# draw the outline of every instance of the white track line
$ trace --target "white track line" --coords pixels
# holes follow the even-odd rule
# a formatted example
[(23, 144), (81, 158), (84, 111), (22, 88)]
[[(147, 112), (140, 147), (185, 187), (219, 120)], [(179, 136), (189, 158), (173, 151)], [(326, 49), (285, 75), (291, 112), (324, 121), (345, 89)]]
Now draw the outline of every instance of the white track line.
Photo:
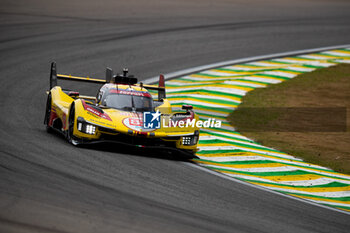
[(350, 215), (350, 212), (349, 212), (334, 208), (335, 207), (330, 207), (320, 204), (317, 203), (307, 199), (304, 199), (289, 195), (269, 189), (263, 186), (260, 186), (248, 183), (249, 182), (242, 181), (233, 177), (227, 175), (223, 173), (217, 172), (198, 165), (186, 162), (182, 163), (186, 165), (209, 173), (237, 183), (243, 184), (251, 187), (271, 193), (282, 196), (305, 203), (309, 204), (323, 208), (341, 213), (345, 214)]
[[(240, 59), (226, 61), (190, 68), (166, 74), (165, 75), (165, 80), (171, 79), (193, 73), (197, 73), (200, 71), (226, 66), (243, 63), (251, 62), (268, 59), (285, 57), (290, 56), (295, 56), (299, 54), (304, 54), (318, 52), (343, 48), (350, 48), (350, 44), (346, 45), (342, 45), (325, 47), (310, 49), (293, 51), (266, 55), (261, 56), (257, 56)], [(319, 204), (310, 200), (300, 198), (289, 195), (272, 190), (262, 186), (258, 186), (234, 178), (198, 165), (185, 162), (183, 163), (187, 165), (201, 170), (221, 177), (225, 179), (228, 179), (237, 183), (243, 184), (254, 188), (262, 190), (296, 200), (316, 206), (330, 210), (345, 214), (350, 215), (350, 212), (345, 211), (335, 208), (324, 205)], [(142, 81), (148, 84), (158, 82), (160, 76), (155, 76)]]
[[(346, 45), (342, 45), (325, 47), (310, 49), (301, 50), (285, 52), (266, 55), (249, 57), (245, 58), (226, 61), (211, 64), (185, 69), (170, 73), (168, 73), (164, 75), (166, 80), (171, 79), (193, 73), (198, 73), (198, 72), (219, 67), (227, 66), (231, 65), (251, 62), (255, 61), (264, 60), (283, 57), (292, 56), (294, 56), (300, 54), (304, 54), (324, 51), (350, 47), (350, 43)], [(142, 81), (148, 84), (158, 82), (159, 78), (159, 76), (155, 76)]]

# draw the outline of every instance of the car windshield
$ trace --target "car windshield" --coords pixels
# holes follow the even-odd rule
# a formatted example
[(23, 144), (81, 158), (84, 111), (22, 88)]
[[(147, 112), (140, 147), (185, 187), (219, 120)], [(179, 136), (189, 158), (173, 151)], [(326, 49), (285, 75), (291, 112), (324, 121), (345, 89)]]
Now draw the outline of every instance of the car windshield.
[(140, 96), (131, 95), (117, 94), (108, 94), (103, 102), (103, 106), (104, 105), (108, 107), (126, 111), (132, 111), (134, 110), (139, 112), (152, 111), (152, 100), (150, 97)]

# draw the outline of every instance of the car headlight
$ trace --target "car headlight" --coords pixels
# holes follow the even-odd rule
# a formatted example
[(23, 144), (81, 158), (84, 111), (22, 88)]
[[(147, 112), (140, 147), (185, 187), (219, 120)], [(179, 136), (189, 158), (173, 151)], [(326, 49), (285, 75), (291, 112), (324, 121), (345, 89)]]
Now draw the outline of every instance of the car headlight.
[(81, 132), (88, 134), (94, 135), (96, 131), (96, 126), (93, 125), (85, 122), (80, 122), (78, 121), (77, 125), (77, 129)]
[(185, 136), (181, 139), (183, 139), (183, 143), (182, 141), (183, 145), (191, 145), (192, 140), (192, 136)]
[(193, 145), (197, 144), (199, 137), (199, 131), (195, 131), (194, 135), (192, 136), (183, 136), (182, 139), (182, 144), (185, 145)]

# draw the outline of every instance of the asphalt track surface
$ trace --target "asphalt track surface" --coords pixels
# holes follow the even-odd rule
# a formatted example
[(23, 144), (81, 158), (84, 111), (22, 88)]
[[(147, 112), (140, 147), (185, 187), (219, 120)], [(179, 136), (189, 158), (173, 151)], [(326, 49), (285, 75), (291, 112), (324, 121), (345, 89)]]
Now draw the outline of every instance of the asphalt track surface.
[[(0, 0), (0, 108), (0, 232), (214, 232), (347, 232), (350, 228), (350, 216), (345, 214), (305, 203), (239, 183), (233, 182), (187, 165), (187, 161), (178, 160), (164, 152), (137, 150), (118, 146), (83, 148), (78, 148), (69, 144), (60, 136), (46, 133), (43, 123), (46, 97), (45, 92), (48, 88), (49, 63), (54, 60), (58, 63), (58, 72), (104, 78), (104, 67), (109, 66), (116, 70), (126, 67), (141, 80), (158, 74), (233, 59), (303, 49), (350, 43), (350, 3), (346, 1), (280, 1), (274, 0), (216, 1), (202, 0), (170, 1), (151, 0), (107, 1), (78, 0), (72, 1), (6, 1)], [(68, 86), (87, 94), (94, 93), (95, 87), (74, 83)]]

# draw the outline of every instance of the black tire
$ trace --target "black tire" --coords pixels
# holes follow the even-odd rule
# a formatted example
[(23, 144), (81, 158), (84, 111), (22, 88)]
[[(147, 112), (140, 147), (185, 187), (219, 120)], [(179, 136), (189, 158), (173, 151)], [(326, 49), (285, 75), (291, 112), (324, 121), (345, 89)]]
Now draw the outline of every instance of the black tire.
[(69, 115), (68, 124), (67, 137), (68, 141), (74, 145), (78, 145), (76, 144), (76, 140), (74, 140), (74, 136), (73, 133), (75, 125), (74, 123), (75, 119), (75, 107), (74, 103), (73, 103), (70, 108)]
[(46, 131), (50, 133), (51, 131), (52, 133), (52, 129), (49, 125), (49, 122), (51, 114), (51, 109), (52, 101), (51, 94), (48, 94), (48, 96), (46, 106), (45, 114), (44, 123), (46, 127)]

